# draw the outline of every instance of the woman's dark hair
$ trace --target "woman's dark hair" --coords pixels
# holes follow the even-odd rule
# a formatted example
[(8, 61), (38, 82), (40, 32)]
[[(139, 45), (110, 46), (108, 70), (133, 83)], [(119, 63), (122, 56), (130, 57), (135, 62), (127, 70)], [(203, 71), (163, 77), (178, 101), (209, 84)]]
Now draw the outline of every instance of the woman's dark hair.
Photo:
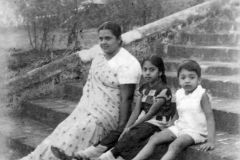
[(186, 70), (195, 72), (198, 76), (199, 77), (201, 77), (201, 68), (200, 66), (196, 61), (192, 60), (184, 60), (179, 66), (177, 72), (177, 77), (179, 77), (180, 72), (184, 69)]
[(114, 22), (110, 21), (106, 22), (103, 23), (103, 24), (99, 26), (98, 31), (99, 32), (101, 30), (106, 30), (104, 29), (109, 30), (110, 30), (114, 36), (118, 39), (121, 39), (121, 35), (122, 33), (120, 25)]
[(146, 58), (142, 61), (142, 67), (143, 65), (146, 61), (152, 62), (151, 63), (158, 68), (160, 72), (162, 72), (161, 76), (160, 77), (162, 81), (162, 82), (166, 84), (167, 83), (167, 79), (165, 73), (165, 68), (164, 63), (161, 57), (157, 55), (152, 55)]

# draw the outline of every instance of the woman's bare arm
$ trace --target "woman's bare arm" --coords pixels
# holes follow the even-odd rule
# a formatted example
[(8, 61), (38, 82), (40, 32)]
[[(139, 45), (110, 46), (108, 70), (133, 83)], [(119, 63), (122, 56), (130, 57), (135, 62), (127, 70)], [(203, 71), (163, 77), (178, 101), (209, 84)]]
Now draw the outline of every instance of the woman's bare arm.
[(124, 85), (120, 85), (120, 95), (121, 99), (120, 104), (119, 120), (118, 131), (120, 131), (122, 132), (125, 127), (126, 124), (129, 118), (129, 116), (131, 112), (131, 106), (133, 99), (133, 98), (135, 87), (137, 85), (133, 84), (122, 84)]

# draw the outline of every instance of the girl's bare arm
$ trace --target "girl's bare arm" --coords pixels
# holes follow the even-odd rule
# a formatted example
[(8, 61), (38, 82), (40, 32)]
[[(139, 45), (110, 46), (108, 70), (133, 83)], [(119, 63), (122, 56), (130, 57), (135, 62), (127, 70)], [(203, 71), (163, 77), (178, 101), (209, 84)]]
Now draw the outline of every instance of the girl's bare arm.
[[(151, 119), (152, 118), (157, 114), (161, 106), (165, 103), (165, 99), (163, 98), (159, 98), (157, 102), (153, 103), (151, 107), (150, 106), (150, 110), (146, 113), (148, 114), (146, 114), (134, 124), (130, 127), (138, 126), (137, 125)], [(165, 93), (167, 91), (163, 90), (160, 94), (163, 92)]]

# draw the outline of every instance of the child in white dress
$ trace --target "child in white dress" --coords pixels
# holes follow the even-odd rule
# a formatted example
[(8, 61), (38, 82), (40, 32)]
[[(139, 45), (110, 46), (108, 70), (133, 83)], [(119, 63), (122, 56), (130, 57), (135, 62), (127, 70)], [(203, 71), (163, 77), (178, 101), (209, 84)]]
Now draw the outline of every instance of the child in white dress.
[(175, 117), (177, 119), (174, 123), (174, 125), (163, 131), (155, 133), (150, 139), (143, 149), (132, 160), (142, 160), (147, 159), (153, 152), (157, 145), (165, 143), (171, 142), (167, 151), (160, 160), (171, 160), (175, 158), (182, 150), (189, 146), (194, 144), (203, 143), (200, 147), (200, 150), (206, 151), (209, 150), (214, 149), (215, 143), (215, 125), (213, 113), (211, 107), (210, 101), (205, 89), (204, 90), (200, 84), (201, 80), (201, 69), (198, 63), (192, 60), (186, 60), (179, 66), (177, 74), (179, 82), (181, 88), (176, 93), (176, 97), (177, 113)]

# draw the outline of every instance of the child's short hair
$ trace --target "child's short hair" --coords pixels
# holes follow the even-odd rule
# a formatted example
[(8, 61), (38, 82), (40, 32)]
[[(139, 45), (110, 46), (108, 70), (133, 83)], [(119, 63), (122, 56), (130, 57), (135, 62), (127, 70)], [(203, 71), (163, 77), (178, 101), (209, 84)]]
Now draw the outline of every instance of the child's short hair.
[(193, 71), (199, 76), (197, 77), (201, 77), (201, 68), (200, 66), (196, 61), (192, 60), (184, 60), (179, 66), (177, 72), (177, 77), (179, 77), (180, 72), (184, 69), (188, 70), (189, 71)]

